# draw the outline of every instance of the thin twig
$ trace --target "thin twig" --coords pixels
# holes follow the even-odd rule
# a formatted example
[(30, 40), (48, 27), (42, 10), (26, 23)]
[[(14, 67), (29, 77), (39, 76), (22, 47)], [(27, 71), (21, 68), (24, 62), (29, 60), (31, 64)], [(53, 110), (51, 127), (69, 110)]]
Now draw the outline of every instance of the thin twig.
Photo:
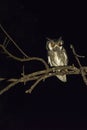
[(4, 47), (7, 40), (7, 37), (4, 39), (3, 45)]
[(44, 59), (38, 57), (34, 57), (20, 58), (15, 56), (8, 51), (4, 46), (0, 44), (0, 48), (2, 48), (7, 55), (12, 58), (18, 61), (22, 62), (35, 61), (35, 60), (38, 61), (42, 62), (45, 66), (47, 70), (49, 67), (47, 63), (46, 63)]
[(44, 76), (40, 77), (30, 88), (31, 89), (26, 90), (25, 93), (31, 93), (32, 91), (40, 81), (44, 79)]
[(18, 79), (17, 81), (13, 82), (6, 87), (4, 89), (0, 90), (0, 95), (1, 95), (5, 92), (9, 90), (9, 89), (13, 87), (20, 82), (19, 81)]
[(79, 64), (82, 77), (85, 84), (87, 85), (87, 80), (85, 72), (82, 66), (78, 57), (79, 57), (76, 53), (74, 48), (72, 44), (71, 47), (71, 48), (76, 59), (76, 60), (78, 63)]
[(0, 23), (0, 27), (1, 29), (10, 40), (11, 42), (12, 40), (12, 42), (23, 55), (23, 56), (28, 57), (30, 57), (28, 55), (24, 53), (24, 52), (16, 43), (5, 30)]
[(74, 55), (80, 58), (85, 58), (85, 56), (79, 55), (75, 52), (74, 46), (71, 44), (70, 47), (72, 50)]

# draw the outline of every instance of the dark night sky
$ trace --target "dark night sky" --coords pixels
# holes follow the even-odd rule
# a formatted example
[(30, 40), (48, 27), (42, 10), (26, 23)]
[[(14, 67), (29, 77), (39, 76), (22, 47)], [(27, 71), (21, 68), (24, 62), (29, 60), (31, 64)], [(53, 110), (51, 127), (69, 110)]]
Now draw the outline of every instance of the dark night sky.
[[(0, 128), (9, 130), (11, 129), (15, 130), (17, 129), (24, 130), (42, 128), (46, 129), (47, 128), (65, 128), (86, 127), (87, 115), (87, 108), (86, 104), (87, 98), (87, 89), (83, 82), (82, 78), (79, 76), (68, 76), (68, 82), (64, 84), (58, 81), (56, 77), (49, 78), (45, 82), (41, 82), (36, 88), (31, 95), (27, 95), (24, 93), (25, 89), (31, 84), (27, 84), (24, 88), (23, 84), (19, 84), (1, 96), (0, 97)], [(3, 0), (0, 4), (0, 22), (2, 25), (10, 35), (17, 43), (28, 55), (42, 57), (47, 61), (47, 56), (45, 47), (46, 41), (46, 37), (55, 38), (59, 38), (61, 35), (65, 42), (65, 46), (67, 50), (69, 57), (69, 64), (73, 64), (73, 61), (77, 65), (75, 60), (69, 47), (71, 43), (74, 45), (76, 50), (79, 54), (87, 56), (86, 34), (87, 26), (86, 14), (87, 10), (86, 11), (85, 3), (66, 2), (60, 1), (57, 3), (53, 2), (36, 2), (32, 1), (32, 2), (9, 1), (7, 2)], [(21, 72), (23, 64), (12, 60), (1, 53), (0, 56), (1, 64), (0, 62), (1, 69), (0, 67), (0, 72), (2, 76), (17, 76)], [(34, 62), (33, 67), (38, 71), (40, 64)], [(14, 46), (8, 45), (10, 50), (16, 54)], [(81, 59), (81, 63), (86, 65), (87, 58)], [(33, 65), (29, 62), (26, 66), (28, 71), (28, 66), (30, 67)], [(2, 32), (0, 32), (1, 36), (4, 35)], [(0, 83), (1, 87), (4, 83)], [(2, 43), (2, 39), (0, 39), (1, 41)]]

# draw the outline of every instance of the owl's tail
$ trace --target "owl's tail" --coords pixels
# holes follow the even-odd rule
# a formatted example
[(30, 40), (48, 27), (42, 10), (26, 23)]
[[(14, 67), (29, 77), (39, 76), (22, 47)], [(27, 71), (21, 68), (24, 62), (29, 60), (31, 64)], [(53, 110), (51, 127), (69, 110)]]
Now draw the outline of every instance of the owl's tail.
[(63, 82), (67, 82), (67, 78), (66, 75), (60, 76), (61, 75), (56, 75), (58, 79), (59, 79)]

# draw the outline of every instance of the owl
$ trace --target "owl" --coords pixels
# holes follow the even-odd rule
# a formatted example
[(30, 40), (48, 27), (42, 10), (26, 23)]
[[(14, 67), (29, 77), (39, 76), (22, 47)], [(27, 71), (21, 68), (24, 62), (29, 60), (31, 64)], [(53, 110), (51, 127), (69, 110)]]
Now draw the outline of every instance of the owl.
[[(48, 62), (52, 68), (53, 65), (54, 66), (66, 66), (68, 63), (68, 57), (66, 51), (63, 46), (64, 42), (61, 37), (57, 40), (48, 39), (48, 41), (46, 43), (46, 47), (48, 54)], [(58, 79), (59, 79), (63, 82), (66, 82), (67, 80), (66, 75), (56, 75)], [(59, 69), (58, 71), (60, 71)]]

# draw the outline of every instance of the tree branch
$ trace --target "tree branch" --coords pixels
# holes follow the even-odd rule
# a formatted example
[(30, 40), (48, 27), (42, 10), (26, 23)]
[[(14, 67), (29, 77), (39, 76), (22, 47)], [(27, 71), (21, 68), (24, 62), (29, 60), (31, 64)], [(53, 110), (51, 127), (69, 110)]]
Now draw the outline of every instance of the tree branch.
[(7, 55), (11, 58), (18, 61), (22, 62), (35, 61), (35, 60), (38, 61), (42, 62), (45, 66), (46, 69), (50, 68), (49, 67), (47, 63), (46, 63), (44, 59), (37, 57), (31, 57), (23, 58), (17, 57), (12, 54), (1, 44), (0, 43), (0, 48), (2, 48)]
[[(25, 75), (22, 77), (18, 79), (13, 79), (15, 78), (11, 79), (8, 79), (7, 82), (13, 82), (11, 83), (6, 87), (4, 89), (0, 90), (0, 95), (4, 93), (5, 92), (19, 83), (23, 83), (24, 81), (27, 82), (32, 81), (36, 81), (29, 89), (24, 92), (27, 93), (31, 93), (32, 91), (36, 86), (39, 82), (53, 76), (60, 75), (65, 75), (63, 74), (70, 75), (76, 75), (81, 74), (80, 68), (79, 70), (77, 67), (73, 66), (59, 66), (61, 67), (57, 67), (49, 68), (50, 69), (46, 70), (47, 69), (39, 71), (31, 73), (32, 74)], [(81, 67), (84, 69), (85, 73), (86, 76), (87, 74), (87, 67), (83, 66), (85, 67)], [(1, 81), (7, 79), (5, 78), (1, 78), (0, 77)], [(61, 70), (66, 70), (66, 69), (68, 70), (64, 72), (64, 71)], [(58, 71), (59, 70), (61, 71)]]
[(28, 57), (30, 56), (27, 56), (24, 52), (16, 43), (10, 36), (2, 26), (0, 23), (0, 27), (1, 29), (9, 40), (14, 44), (17, 48), (23, 55), (23, 56)]
[[(82, 77), (85, 84), (87, 85), (87, 77), (86, 79), (87, 72), (87, 68), (86, 66), (82, 66), (80, 62), (79, 58), (84, 58), (84, 56), (79, 56), (81, 55), (76, 54), (76, 52), (72, 44), (71, 46), (70, 46), (77, 62), (79, 66), (79, 68), (76, 67), (72, 65), (73, 66), (62, 66), (54, 67), (50, 68), (44, 59), (37, 57), (31, 57), (26, 55), (23, 51), (14, 41), (8, 34), (0, 24), (0, 26), (1, 30), (5, 33), (6, 37), (3, 44), (0, 44), (0, 47), (5, 53), (7, 55), (11, 58), (17, 61), (22, 62), (36, 61), (36, 62), (38, 61), (42, 63), (45, 67), (45, 69), (25, 75), (24, 70), (24, 65), (23, 68), (23, 73), (22, 73), (20, 78), (12, 78), (8, 79), (7, 77), (2, 78), (1, 76), (0, 78), (0, 82), (4, 81), (5, 80), (8, 84), (9, 82), (9, 85), (0, 90), (0, 95), (7, 91), (19, 83), (24, 83), (24, 86), (26, 82), (30, 82), (33, 81), (33, 85), (30, 87), (29, 88), (29, 89), (24, 92), (27, 93), (31, 93), (33, 90), (41, 81), (53, 76), (60, 75), (79, 75), (79, 73)], [(23, 55), (24, 58), (21, 58), (16, 56), (9, 52), (5, 46), (6, 43), (8, 39), (8, 41), (10, 40), (17, 48)]]
[(75, 57), (76, 60), (80, 68), (81, 73), (83, 80), (87, 86), (87, 80), (86, 76), (85, 71), (82, 66), (78, 57), (83, 58), (85, 57), (83, 56), (81, 56), (77, 55), (73, 46), (72, 44), (71, 47), (71, 48)]

